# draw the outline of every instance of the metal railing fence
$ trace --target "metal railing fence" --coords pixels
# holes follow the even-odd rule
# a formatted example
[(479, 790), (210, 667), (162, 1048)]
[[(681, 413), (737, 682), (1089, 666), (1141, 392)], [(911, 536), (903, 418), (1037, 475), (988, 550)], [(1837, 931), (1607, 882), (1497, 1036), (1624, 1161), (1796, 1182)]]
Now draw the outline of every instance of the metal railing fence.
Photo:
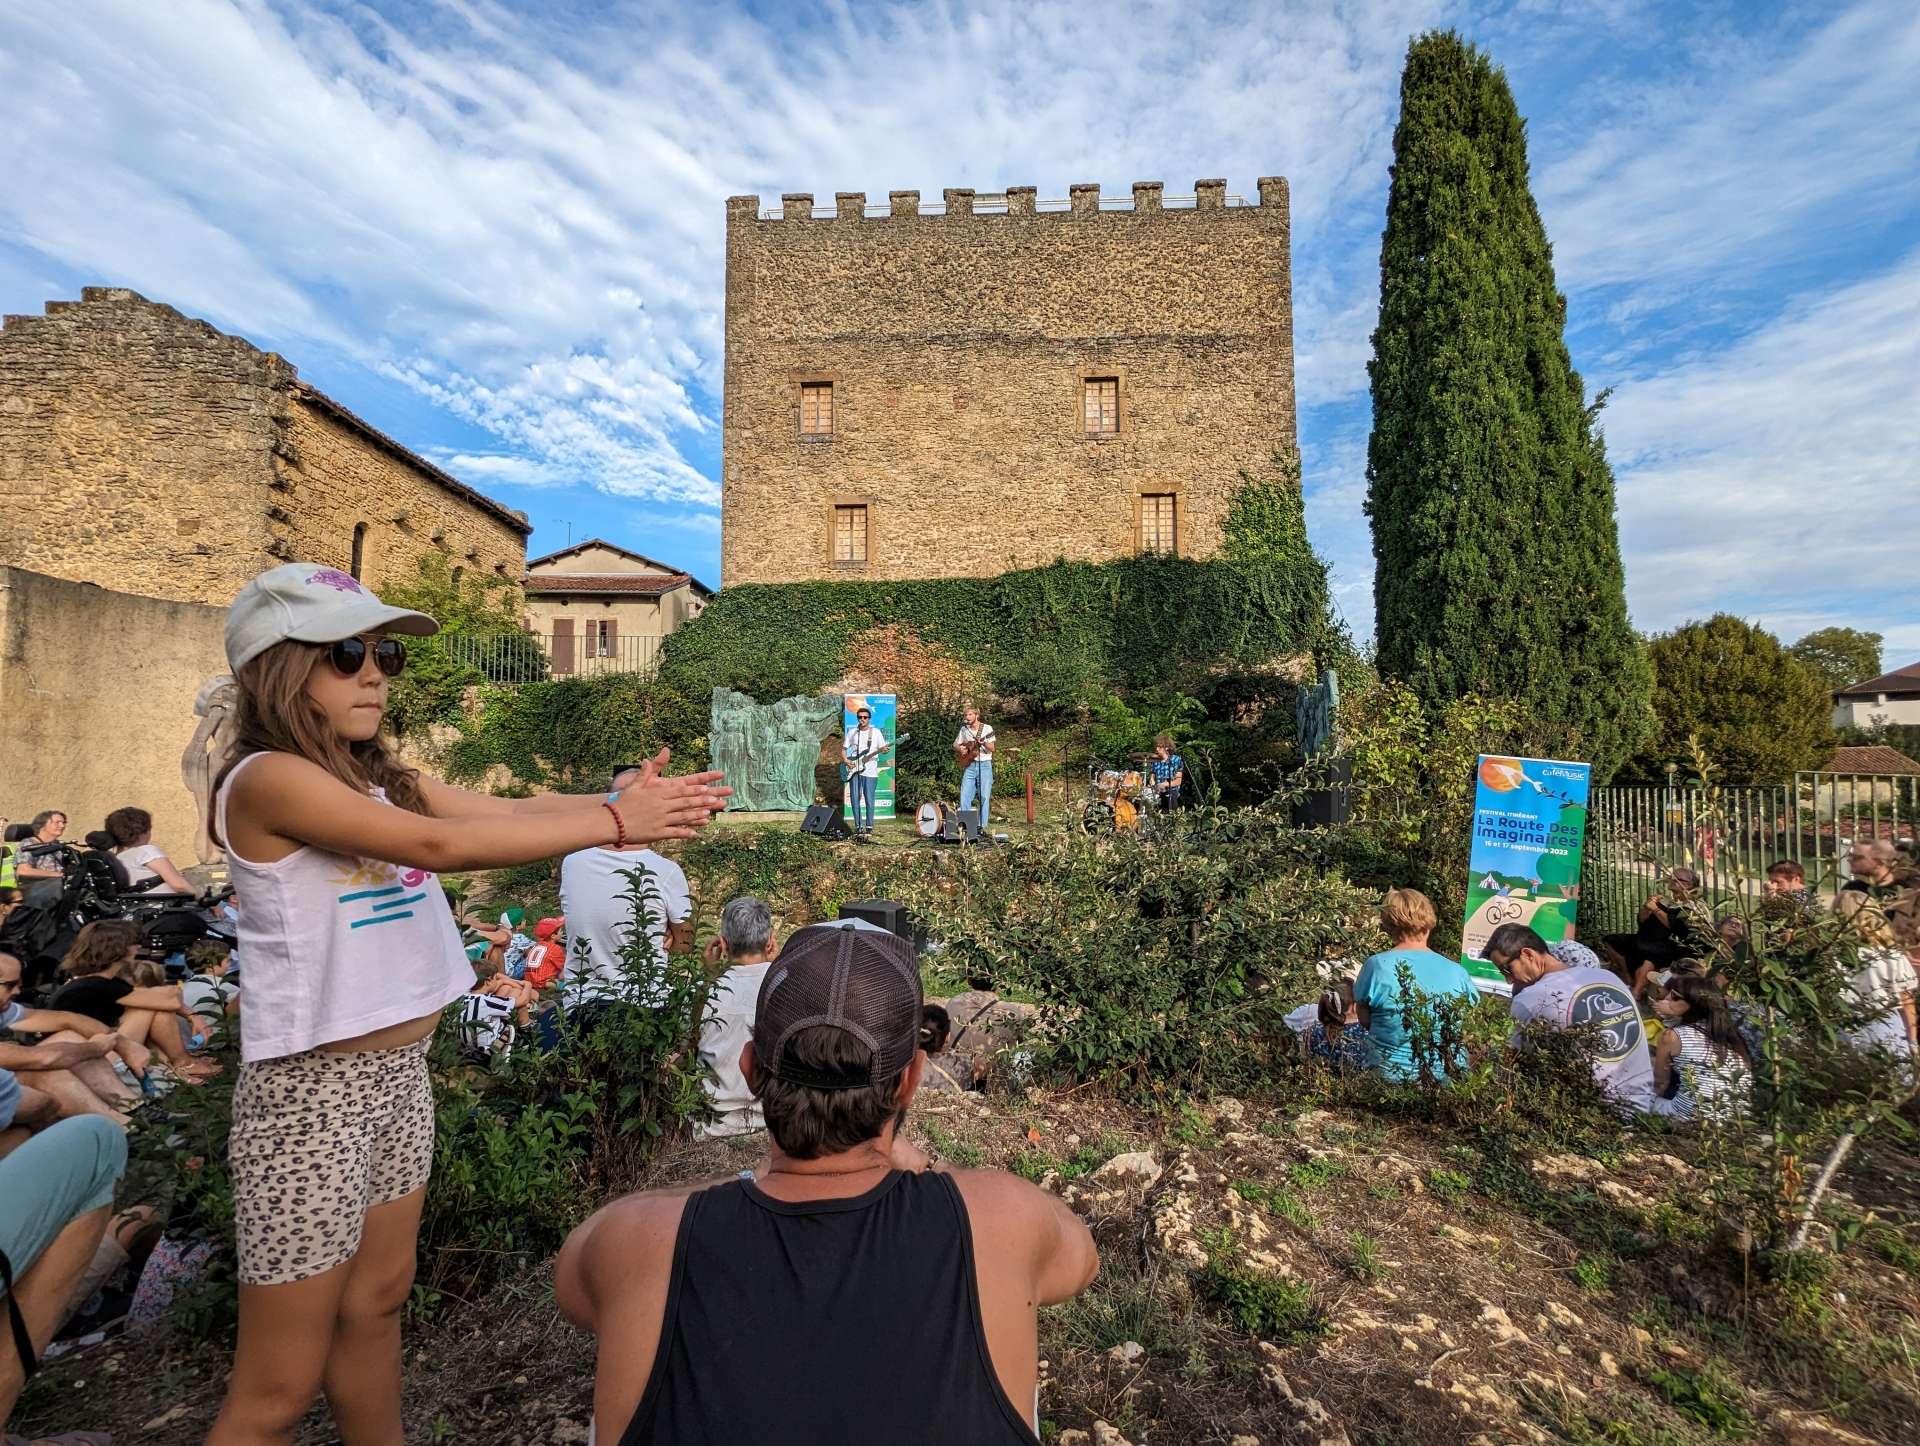
[(456, 636), (445, 639), (448, 655), (458, 663), (476, 669), (490, 684), (515, 685), (571, 676), (625, 673), (651, 677), (658, 667), (661, 638), (645, 635), (600, 637), (590, 632)]
[(1701, 875), (1703, 893), (1711, 903), (1760, 891), (1767, 866), (1782, 859), (1800, 863), (1810, 888), (1830, 893), (1845, 881), (1847, 850), (1857, 841), (1913, 839), (1920, 814), (1920, 776), (1802, 772), (1791, 785), (1624, 785), (1595, 789), (1590, 800), (1579, 915), (1583, 933), (1632, 931), (1640, 904), (1661, 890), (1667, 869), (1688, 865)]

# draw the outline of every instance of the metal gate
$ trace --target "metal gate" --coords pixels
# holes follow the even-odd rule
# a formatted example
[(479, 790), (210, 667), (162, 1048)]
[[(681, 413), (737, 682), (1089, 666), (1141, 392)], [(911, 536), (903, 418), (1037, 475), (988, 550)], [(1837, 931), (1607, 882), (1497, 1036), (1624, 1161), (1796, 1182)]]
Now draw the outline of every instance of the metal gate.
[(1875, 775), (1802, 772), (1791, 785), (1631, 785), (1599, 788), (1591, 796), (1583, 867), (1580, 918), (1584, 934), (1632, 931), (1640, 904), (1661, 889), (1667, 869), (1687, 865), (1700, 873), (1706, 898), (1716, 903), (1738, 894), (1758, 894), (1768, 865), (1784, 859), (1800, 863), (1812, 889), (1830, 893), (1846, 880), (1846, 851), (1860, 840), (1913, 841), (1920, 812), (1920, 775)]

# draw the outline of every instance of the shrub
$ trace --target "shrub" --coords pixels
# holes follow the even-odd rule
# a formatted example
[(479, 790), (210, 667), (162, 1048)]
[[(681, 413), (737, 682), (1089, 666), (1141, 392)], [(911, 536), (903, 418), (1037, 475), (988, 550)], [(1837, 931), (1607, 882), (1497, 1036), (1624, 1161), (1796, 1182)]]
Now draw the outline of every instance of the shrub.
[(1201, 1295), (1223, 1309), (1227, 1316), (1246, 1333), (1283, 1344), (1325, 1333), (1327, 1323), (1324, 1314), (1313, 1302), (1309, 1288), (1299, 1280), (1258, 1271), (1238, 1261), (1223, 1251), (1211, 1254), (1198, 1283)]
[(388, 604), (424, 612), (441, 622), (441, 632), (427, 638), (408, 638), (409, 667), (390, 687), (388, 717), (397, 736), (459, 721), (466, 690), (485, 682), (481, 671), (458, 659), (456, 639), (483, 639), (488, 651), (509, 667), (511, 677), (544, 678), (547, 674), (546, 657), (534, 635), (526, 628), (520, 591), (510, 579), (480, 573), (455, 577), (446, 554), (431, 551), (417, 558), (415, 574), (382, 587), (380, 597)]
[(1037, 836), (1003, 848), (951, 856), (942, 871), (923, 870), (900, 880), (905, 897), (947, 947), (943, 965), (1015, 989), (1041, 1006), (1041, 1025), (1031, 1041), (1037, 1067), (1073, 1079), (1106, 1079), (1137, 1096), (1167, 1100), (1200, 1088), (1228, 1089), (1262, 1080), (1295, 1048), (1282, 1016), (1319, 989), (1318, 967), (1325, 959), (1353, 955), (1355, 938), (1366, 939), (1372, 900), (1318, 865), (1319, 835), (1289, 828), (1277, 812), (1206, 813), (1172, 822), (1151, 838), (1129, 835), (1099, 841), (1068, 834)]

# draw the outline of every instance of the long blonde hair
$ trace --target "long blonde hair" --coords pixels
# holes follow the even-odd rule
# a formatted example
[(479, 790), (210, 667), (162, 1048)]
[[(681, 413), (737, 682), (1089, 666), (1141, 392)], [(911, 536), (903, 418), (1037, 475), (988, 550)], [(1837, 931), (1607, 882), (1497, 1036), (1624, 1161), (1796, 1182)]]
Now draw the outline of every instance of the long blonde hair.
[[(378, 734), (368, 740), (349, 743), (339, 737), (320, 708), (305, 692), (313, 668), (326, 665), (327, 645), (284, 640), (273, 645), (236, 671), (235, 740), (211, 792), (215, 799), (230, 772), (245, 758), (259, 752), (286, 752), (309, 760), (360, 794), (379, 786), (391, 803), (419, 814), (429, 812), (417, 770), (400, 763)], [(219, 844), (218, 809), (210, 804), (209, 835)]]

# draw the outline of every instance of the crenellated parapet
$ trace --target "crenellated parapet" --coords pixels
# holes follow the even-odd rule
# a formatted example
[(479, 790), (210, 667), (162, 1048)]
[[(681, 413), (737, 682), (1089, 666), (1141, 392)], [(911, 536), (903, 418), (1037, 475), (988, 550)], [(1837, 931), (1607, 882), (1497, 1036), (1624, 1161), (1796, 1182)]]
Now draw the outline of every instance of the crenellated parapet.
[(831, 206), (817, 205), (813, 193), (782, 193), (779, 206), (763, 208), (759, 195), (733, 196), (726, 202), (729, 226), (738, 223), (936, 219), (948, 221), (1009, 217), (1026, 218), (1049, 216), (1078, 219), (1117, 214), (1143, 215), (1257, 211), (1286, 222), (1289, 201), (1287, 180), (1278, 176), (1259, 178), (1254, 196), (1228, 192), (1226, 179), (1197, 179), (1190, 193), (1166, 194), (1163, 181), (1133, 182), (1129, 195), (1103, 195), (1099, 183), (1074, 183), (1065, 197), (1041, 198), (1035, 186), (1011, 186), (994, 193), (959, 187), (943, 189), (940, 201), (925, 201), (918, 190), (890, 191), (885, 203), (870, 203), (865, 192), (836, 192)]

